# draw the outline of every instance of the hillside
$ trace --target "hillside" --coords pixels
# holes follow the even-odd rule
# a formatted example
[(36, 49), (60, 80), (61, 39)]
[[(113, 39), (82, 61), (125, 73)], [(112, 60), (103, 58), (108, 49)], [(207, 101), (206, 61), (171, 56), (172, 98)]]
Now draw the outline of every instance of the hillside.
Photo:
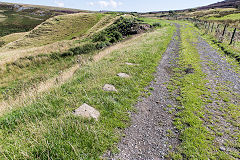
[(35, 27), (49, 18), (57, 15), (68, 14), (73, 13), (86, 12), (81, 10), (52, 7), (40, 6), (34, 5), (16, 4), (0, 2), (0, 27), (1, 31), (0, 33), (0, 37), (3, 36), (13, 33), (21, 32), (25, 32), (29, 31)]
[(196, 8), (201, 10), (202, 8), (203, 10), (217, 8), (240, 8), (240, 0), (225, 0), (223, 1), (219, 2), (209, 5)]

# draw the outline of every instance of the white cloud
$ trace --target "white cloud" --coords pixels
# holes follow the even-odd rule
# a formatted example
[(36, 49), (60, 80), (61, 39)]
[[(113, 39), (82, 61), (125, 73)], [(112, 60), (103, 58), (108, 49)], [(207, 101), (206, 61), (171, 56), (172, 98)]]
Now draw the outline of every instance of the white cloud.
[(57, 1), (55, 0), (54, 3), (59, 7), (64, 7), (65, 6), (64, 2)]
[(102, 8), (106, 8), (110, 7), (111, 8), (116, 8), (122, 5), (123, 3), (122, 2), (118, 2), (114, 0), (99, 0), (101, 1), (91, 2), (88, 4), (91, 6), (100, 6)]

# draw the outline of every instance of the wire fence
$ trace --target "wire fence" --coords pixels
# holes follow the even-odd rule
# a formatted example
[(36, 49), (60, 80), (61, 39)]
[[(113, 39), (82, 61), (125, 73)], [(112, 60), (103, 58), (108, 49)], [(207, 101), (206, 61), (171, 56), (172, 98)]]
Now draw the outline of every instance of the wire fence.
[(216, 22), (200, 21), (202, 20), (191, 19), (191, 20), (197, 27), (203, 29), (207, 35), (208, 34), (209, 34), (215, 37), (219, 42), (224, 43), (230, 45), (235, 48), (238, 49), (240, 49), (240, 29), (238, 28), (233, 28), (228, 26), (227, 24)]

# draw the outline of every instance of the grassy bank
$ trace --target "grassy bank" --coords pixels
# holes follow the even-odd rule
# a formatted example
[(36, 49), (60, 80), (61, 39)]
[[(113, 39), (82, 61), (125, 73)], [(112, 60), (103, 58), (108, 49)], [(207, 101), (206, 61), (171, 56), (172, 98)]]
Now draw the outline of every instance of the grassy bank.
[[(132, 107), (136, 102), (141, 93), (153, 78), (153, 74), (160, 59), (172, 37), (173, 27), (168, 26), (145, 35), (133, 41), (131, 47), (118, 50), (114, 52), (103, 60), (96, 63), (90, 62), (76, 73), (72, 81), (53, 90), (51, 92), (40, 97), (33, 103), (29, 105), (21, 107), (7, 114), (0, 118), (0, 126), (1, 158), (18, 159), (97, 159), (108, 149), (113, 149), (115, 144), (119, 141), (121, 129), (125, 128), (129, 123), (129, 118), (128, 111), (133, 109)], [(77, 108), (83, 103), (87, 103), (97, 109), (102, 113), (99, 121), (88, 120), (73, 116), (72, 111)], [(119, 92), (111, 93), (105, 92), (101, 89), (105, 83), (114, 84)], [(120, 72), (125, 72), (131, 75), (131, 79), (121, 79), (115, 75)], [(124, 62), (130, 62), (140, 64), (136, 66), (127, 66)]]

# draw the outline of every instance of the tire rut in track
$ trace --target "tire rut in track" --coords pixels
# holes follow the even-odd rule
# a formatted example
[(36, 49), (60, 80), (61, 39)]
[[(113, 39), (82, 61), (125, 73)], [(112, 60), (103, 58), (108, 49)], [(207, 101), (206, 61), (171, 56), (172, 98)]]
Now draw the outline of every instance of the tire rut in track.
[(107, 159), (135, 160), (138, 159), (165, 159), (165, 156), (168, 154), (170, 145), (174, 148), (179, 144), (177, 131), (172, 124), (173, 120), (173, 115), (169, 113), (168, 105), (177, 105), (175, 101), (171, 99), (169, 93), (167, 89), (167, 83), (171, 77), (171, 69), (176, 62), (176, 61), (181, 43), (180, 32), (180, 25), (176, 24), (177, 29), (164, 55), (163, 56), (157, 69), (157, 72), (155, 76), (155, 81), (153, 81), (149, 87), (155, 88), (153, 92), (152, 90), (152, 95), (139, 101), (136, 106), (137, 112), (131, 115), (132, 122), (130, 127), (125, 130), (125, 137), (121, 141), (118, 146), (120, 152), (118, 155), (114, 155), (110, 152), (106, 153), (103, 157), (108, 157)]

